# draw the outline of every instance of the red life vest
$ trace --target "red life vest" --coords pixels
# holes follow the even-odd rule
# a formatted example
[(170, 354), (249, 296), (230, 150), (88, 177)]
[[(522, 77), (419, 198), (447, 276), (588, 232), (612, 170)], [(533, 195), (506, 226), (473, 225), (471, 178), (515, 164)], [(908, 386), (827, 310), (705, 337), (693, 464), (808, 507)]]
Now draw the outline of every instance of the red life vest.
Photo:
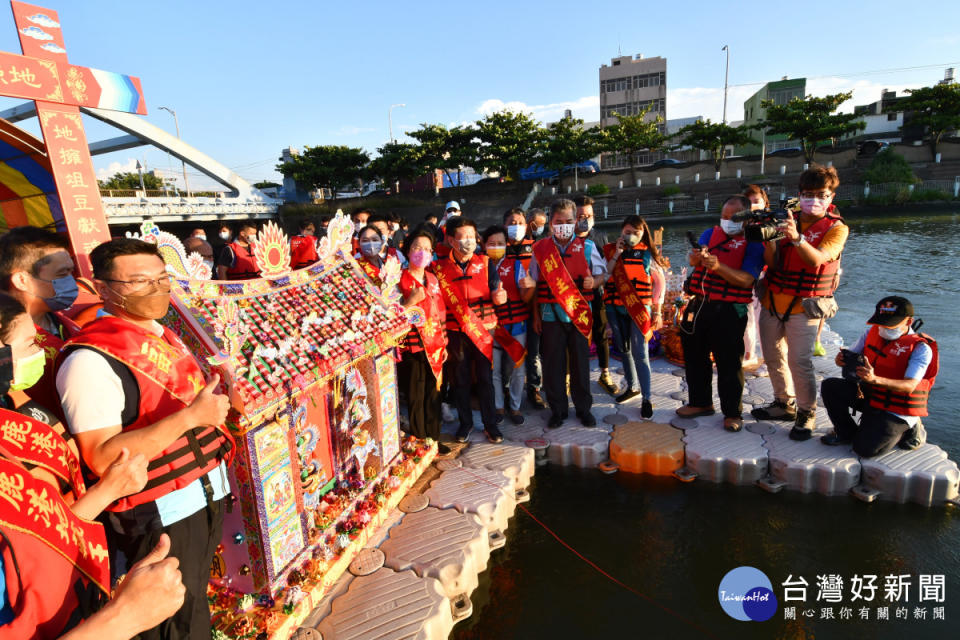
[[(816, 267), (812, 267), (804, 262), (793, 245), (784, 239), (779, 242), (779, 264), (768, 269), (766, 277), (771, 292), (791, 295), (800, 298), (832, 296), (838, 284), (838, 274), (842, 256)], [(827, 213), (803, 232), (804, 238), (814, 247), (818, 247), (829, 229), (836, 224), (842, 223), (842, 218), (834, 213), (835, 209), (832, 204)]]
[(296, 235), (291, 238), (291, 264), (293, 269), (298, 269), (307, 267), (317, 262), (319, 259), (316, 249), (316, 238), (313, 236)]
[[(78, 335), (68, 341), (61, 353), (59, 363), (75, 347), (88, 347), (125, 365), (137, 382), (139, 389), (139, 407), (137, 419), (131, 424), (123, 426), (123, 431), (133, 431), (151, 425), (189, 405), (206, 384), (204, 374), (196, 360), (183, 343), (169, 328), (164, 327), (162, 338), (130, 322), (113, 316), (105, 316), (85, 326)], [(109, 511), (124, 511), (159, 498), (184, 487), (214, 469), (223, 461), (231, 462), (235, 446), (232, 437), (221, 424), (217, 427), (194, 428), (167, 446), (148, 463), (148, 482), (141, 492), (121, 499), (109, 507)]]
[(231, 280), (239, 280), (252, 279), (260, 277), (260, 271), (257, 265), (256, 259), (252, 252), (252, 245), (243, 248), (236, 240), (227, 245), (233, 253), (234, 257), (233, 265), (227, 271), (227, 278)]
[[(561, 252), (561, 247), (556, 245), (559, 254), (567, 271), (578, 287), (582, 287), (582, 281), (586, 276), (591, 275), (586, 254), (586, 240), (576, 236), (567, 247), (565, 252)], [(550, 287), (544, 277), (543, 265), (538, 265), (538, 276), (536, 296), (538, 304), (556, 303), (557, 301)], [(585, 291), (581, 290), (581, 294), (587, 302), (593, 300), (594, 290)], [(553, 238), (549, 237), (540, 240), (537, 242), (554, 242)]]
[(525, 270), (529, 270), (529, 265), (533, 255), (533, 240), (526, 238), (517, 244), (507, 244), (505, 257), (510, 258), (514, 258), (518, 259)]
[[(651, 306), (653, 287), (651, 277), (644, 265), (643, 257), (648, 247), (642, 243), (637, 248), (625, 250), (621, 253), (620, 260), (626, 273), (632, 284), (635, 291), (643, 304)], [(625, 306), (617, 294), (615, 282), (611, 276), (604, 284), (604, 303), (608, 305)], [(603, 247), (604, 258), (609, 261), (616, 251), (616, 243), (609, 243)]]
[[(498, 274), (503, 287), (507, 294), (507, 302), (502, 305), (495, 307), (496, 315), (501, 326), (524, 322), (530, 317), (530, 305), (523, 301), (517, 281), (517, 265), (522, 264), (520, 257), (508, 257), (502, 259), (498, 268)], [(529, 265), (529, 256), (532, 256), (532, 252), (528, 256), (527, 261)]]
[(933, 358), (919, 383), (913, 392), (907, 394), (870, 384), (869, 403), (872, 407), (901, 415), (916, 416), (926, 416), (929, 393), (934, 386), (939, 364), (937, 343), (931, 337), (921, 334), (910, 333), (891, 341), (884, 340), (879, 334), (878, 326), (873, 324), (867, 334), (864, 346), (864, 354), (877, 376), (892, 379), (904, 379), (911, 354), (918, 344), (925, 343), (933, 350)]
[(441, 242), (436, 244), (435, 248), (435, 252), (438, 259), (446, 258), (450, 255), (451, 249), (446, 243)]
[[(454, 261), (452, 255), (439, 261), (452, 263), (454, 271), (462, 274), (454, 280), (452, 284), (476, 315), (485, 329), (492, 330), (497, 324), (497, 319), (491, 299), (491, 292), (489, 286), (489, 259), (486, 255), (473, 254), (464, 270)], [(446, 318), (446, 331), (463, 331), (452, 311), (448, 307)]]
[[(749, 304), (752, 300), (752, 288), (741, 287), (733, 284), (715, 273), (707, 271), (703, 265), (699, 265), (691, 275), (689, 283), (689, 291), (696, 295), (705, 296), (709, 301), (718, 302), (728, 302)], [(720, 226), (714, 226), (707, 245), (709, 252), (717, 257), (718, 262), (730, 268), (741, 270), (748, 243), (743, 236), (728, 236)]]
[(14, 619), (0, 627), (0, 637), (22, 640), (52, 640), (60, 637), (96, 612), (106, 601), (110, 583), (109, 564), (105, 531), (99, 523), (83, 520), (74, 514), (50, 485), (33, 477), (22, 465), (0, 454), (0, 479), (3, 483), (3, 505), (0, 509), (0, 544), (7, 598), (14, 613)]

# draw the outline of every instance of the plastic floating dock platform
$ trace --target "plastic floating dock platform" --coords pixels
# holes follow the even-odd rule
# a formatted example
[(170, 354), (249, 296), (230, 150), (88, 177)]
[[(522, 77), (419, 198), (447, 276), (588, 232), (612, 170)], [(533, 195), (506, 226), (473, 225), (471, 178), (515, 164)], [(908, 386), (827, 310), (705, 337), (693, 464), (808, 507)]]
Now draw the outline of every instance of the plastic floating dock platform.
[(573, 465), (585, 468), (592, 468), (609, 457), (609, 449), (610, 435), (606, 429), (575, 426), (563, 426), (558, 428), (548, 430), (545, 437), (549, 443), (547, 457), (551, 463), (561, 465)]
[[(764, 447), (763, 436), (744, 430), (737, 432), (730, 432), (723, 429), (723, 416), (712, 416), (714, 424), (709, 424), (685, 431), (683, 438), (686, 454), (686, 468), (697, 474), (698, 478), (717, 483), (727, 482), (739, 485), (753, 484), (768, 473), (768, 451)], [(705, 418), (700, 422), (708, 422)]]
[(424, 493), (429, 498), (431, 506), (443, 509), (453, 508), (462, 513), (473, 513), (479, 516), (481, 521), (490, 533), (502, 536), (516, 507), (516, 485), (514, 479), (506, 476), (502, 472), (486, 469), (455, 468), (444, 472), (436, 479)]
[(929, 507), (958, 499), (958, 484), (960, 480), (960, 472), (956, 463), (948, 459), (946, 452), (939, 447), (928, 443), (913, 451), (908, 451), (897, 449), (877, 457), (861, 460), (863, 471), (863, 484), (867, 491), (854, 492), (857, 497), (868, 500), (873, 496), (902, 503), (913, 502)]
[(610, 445), (610, 459), (619, 464), (622, 471), (658, 475), (669, 475), (681, 468), (684, 463), (684, 444), (682, 440), (682, 432), (668, 425), (651, 422), (632, 422), (615, 427)]
[(421, 578), (412, 571), (395, 571), (384, 567), (369, 576), (354, 578), (347, 591), (332, 602), (331, 613), (316, 626), (325, 640), (439, 640), (447, 638), (452, 630), (454, 622), (449, 601), (443, 592), (440, 582), (433, 578)]
[(771, 434), (763, 436), (770, 458), (770, 480), (761, 484), (764, 488), (774, 491), (783, 488), (808, 493), (818, 493), (826, 495), (839, 495), (847, 493), (860, 482), (861, 462), (848, 446), (829, 446), (822, 444), (817, 436), (805, 441), (796, 441), (789, 439), (789, 429), (778, 427)]
[(471, 443), (458, 459), (462, 462), (464, 467), (479, 469), (489, 469), (502, 472), (515, 480), (516, 489), (526, 489), (529, 485), (535, 469), (535, 453), (533, 449), (513, 442), (507, 442), (496, 444), (486, 443)]

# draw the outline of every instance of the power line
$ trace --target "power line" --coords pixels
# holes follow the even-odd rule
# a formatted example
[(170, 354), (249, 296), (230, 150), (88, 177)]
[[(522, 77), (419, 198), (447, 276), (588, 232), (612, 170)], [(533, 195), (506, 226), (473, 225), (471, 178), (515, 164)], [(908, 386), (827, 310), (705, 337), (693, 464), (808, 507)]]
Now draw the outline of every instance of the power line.
[[(960, 65), (960, 62), (946, 62), (946, 63), (922, 65), (907, 67), (893, 68), (847, 73), (838, 73), (816, 76), (801, 76), (808, 80), (813, 79), (836, 78), (848, 78), (872, 75), (879, 75), (903, 72), (947, 67), (951, 65)], [(755, 82), (735, 84), (728, 85), (731, 87), (736, 87), (757, 86), (767, 84), (768, 80), (763, 82)]]

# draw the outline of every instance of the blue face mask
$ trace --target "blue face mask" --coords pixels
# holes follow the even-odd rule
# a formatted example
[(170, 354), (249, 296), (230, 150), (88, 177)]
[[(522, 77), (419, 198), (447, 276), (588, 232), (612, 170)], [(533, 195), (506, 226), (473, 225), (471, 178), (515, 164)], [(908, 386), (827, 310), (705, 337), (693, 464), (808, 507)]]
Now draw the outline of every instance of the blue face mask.
[(49, 298), (42, 298), (51, 311), (59, 311), (69, 309), (78, 297), (79, 290), (78, 285), (75, 279), (71, 274), (66, 276), (50, 281), (54, 288), (54, 296)]

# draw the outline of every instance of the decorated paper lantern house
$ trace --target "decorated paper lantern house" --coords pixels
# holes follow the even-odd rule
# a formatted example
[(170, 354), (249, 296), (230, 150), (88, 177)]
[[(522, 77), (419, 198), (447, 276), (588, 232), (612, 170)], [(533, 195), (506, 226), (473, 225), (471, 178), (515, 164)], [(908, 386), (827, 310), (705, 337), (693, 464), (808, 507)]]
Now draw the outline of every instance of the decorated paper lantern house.
[(390, 260), (379, 288), (367, 279), (351, 255), (352, 224), (338, 213), (318, 247), (319, 263), (291, 272), (288, 240), (272, 221), (261, 230), (253, 247), (262, 278), (244, 281), (209, 281), (209, 269), (194, 255), (186, 257), (178, 240), (145, 223), (142, 238), (158, 243), (175, 280), (173, 307), (165, 322), (175, 329), (198, 357), (224, 378), (233, 408), (227, 422), (237, 442), (222, 543), (211, 570), (214, 623), (233, 636), (250, 627), (271, 633), (296, 624), (339, 576), (389, 508), (399, 500), (436, 452), (421, 441), (400, 441), (395, 378), (395, 349), (412, 323), (400, 305), (396, 288), (401, 266)]

